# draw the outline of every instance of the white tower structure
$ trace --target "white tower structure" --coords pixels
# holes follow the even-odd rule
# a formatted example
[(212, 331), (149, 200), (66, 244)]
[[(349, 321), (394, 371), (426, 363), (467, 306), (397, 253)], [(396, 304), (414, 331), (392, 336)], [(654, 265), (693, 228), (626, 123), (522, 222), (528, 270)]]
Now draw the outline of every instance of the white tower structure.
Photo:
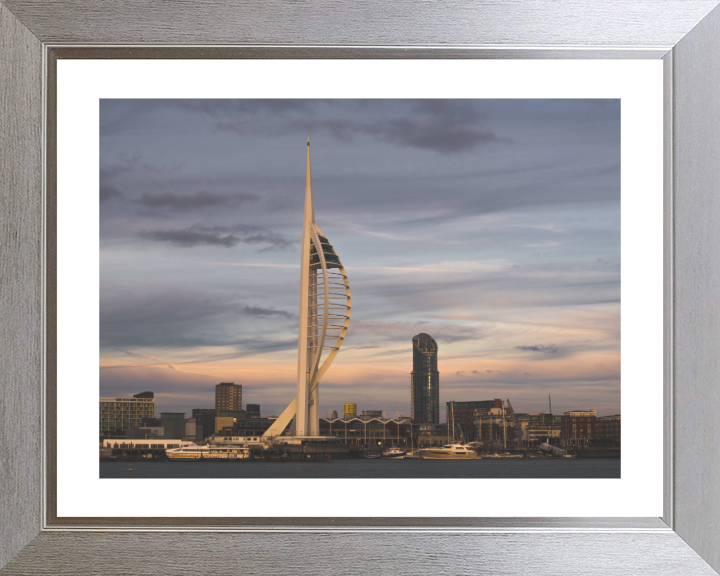
[(341, 261), (327, 238), (315, 223), (311, 172), (310, 143), (308, 138), (305, 199), (301, 255), (301, 262), (297, 389), (297, 396), (266, 432), (263, 437), (270, 438), (280, 435), (295, 416), (295, 436), (319, 436), (319, 409), (320, 395), (319, 382), (336, 356), (348, 330), (351, 307), (351, 299), (349, 283)]

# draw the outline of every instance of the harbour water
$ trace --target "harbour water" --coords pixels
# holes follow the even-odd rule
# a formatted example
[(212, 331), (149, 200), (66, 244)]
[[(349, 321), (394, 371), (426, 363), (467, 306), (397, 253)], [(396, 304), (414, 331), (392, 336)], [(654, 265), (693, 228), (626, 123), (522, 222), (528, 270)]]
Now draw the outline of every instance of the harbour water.
[(432, 460), (341, 459), (323, 462), (132, 462), (132, 471), (128, 462), (100, 462), (100, 478), (318, 478), (377, 479), (439, 478), (620, 478), (621, 468), (621, 458), (593, 458), (589, 459), (532, 459)]

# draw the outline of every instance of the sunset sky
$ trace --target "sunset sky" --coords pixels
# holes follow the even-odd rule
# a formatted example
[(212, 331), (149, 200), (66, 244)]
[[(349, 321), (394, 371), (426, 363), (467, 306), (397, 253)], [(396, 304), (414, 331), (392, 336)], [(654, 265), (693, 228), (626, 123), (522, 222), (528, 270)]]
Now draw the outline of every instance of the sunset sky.
[(445, 420), (444, 402), (509, 398), (517, 412), (542, 412), (551, 393), (554, 412), (596, 408), (599, 415), (620, 413), (620, 102), (613, 100), (101, 100), (100, 113), (100, 396), (126, 396), (146, 390), (155, 392), (156, 413), (214, 406), (214, 385), (229, 380), (243, 385), (243, 403), (260, 403), (263, 416), (277, 415), (295, 396), (302, 220), (307, 136), (311, 139), (316, 221), (343, 260), (352, 290), (352, 316), (345, 344), (321, 383), (321, 415), (354, 401), (359, 407), (409, 415), (413, 335), (427, 331), (439, 344), (441, 420)]

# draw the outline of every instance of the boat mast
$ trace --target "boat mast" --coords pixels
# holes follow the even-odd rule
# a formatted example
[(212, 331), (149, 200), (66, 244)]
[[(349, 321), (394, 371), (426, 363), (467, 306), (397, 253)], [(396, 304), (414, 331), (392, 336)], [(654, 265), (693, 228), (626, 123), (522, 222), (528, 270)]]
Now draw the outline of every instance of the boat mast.
[(503, 447), (505, 451), (506, 449), (506, 425), (505, 412), (504, 401), (501, 401), (502, 407), (503, 428)]
[(454, 408), (454, 402), (453, 400), (451, 404), (452, 422), (452, 443), (455, 443), (455, 429)]
[(549, 394), (549, 402), (550, 422), (550, 431), (551, 435), (549, 439), (548, 438), (548, 442), (549, 444), (553, 435), (554, 417), (552, 412), (551, 397)]
[(410, 420), (411, 436), (411, 453), (414, 452), (414, 441), (412, 425), (412, 419)]

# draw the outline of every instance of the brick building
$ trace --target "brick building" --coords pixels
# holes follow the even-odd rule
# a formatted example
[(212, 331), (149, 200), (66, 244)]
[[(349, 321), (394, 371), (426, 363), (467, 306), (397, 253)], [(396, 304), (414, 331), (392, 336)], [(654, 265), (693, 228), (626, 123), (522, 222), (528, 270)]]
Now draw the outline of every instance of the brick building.
[(590, 440), (595, 439), (596, 429), (596, 410), (575, 410), (564, 413), (561, 419), (561, 441), (564, 446), (587, 446)]
[(612, 415), (610, 416), (597, 417), (596, 421), (597, 429), (595, 438), (599, 441), (606, 443), (615, 443), (620, 444), (621, 440), (621, 415)]

